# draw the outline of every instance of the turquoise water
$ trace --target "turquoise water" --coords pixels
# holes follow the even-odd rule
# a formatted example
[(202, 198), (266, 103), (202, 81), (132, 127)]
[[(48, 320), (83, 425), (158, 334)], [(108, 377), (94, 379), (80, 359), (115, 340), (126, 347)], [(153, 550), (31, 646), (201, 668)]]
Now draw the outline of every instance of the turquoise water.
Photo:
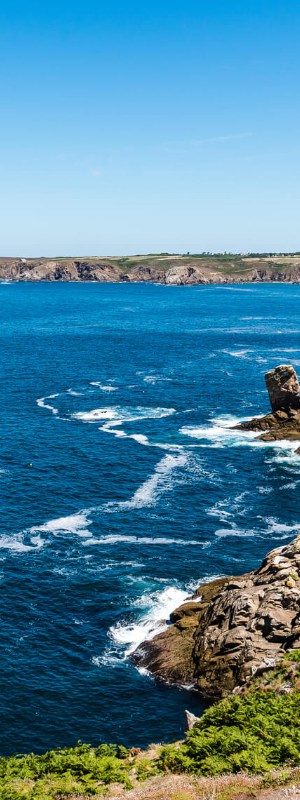
[(257, 565), (268, 550), (292, 539), (299, 531), (300, 461), (289, 445), (274, 446), (255, 441), (252, 435), (229, 430), (234, 421), (269, 411), (263, 373), (278, 363), (291, 363), (300, 370), (300, 286), (280, 285), (216, 287), (166, 287), (147, 284), (18, 284), (0, 284), (1, 321), (0, 456), (1, 525), (0, 539), (1, 753), (36, 750), (82, 741), (116, 741), (135, 746), (177, 737), (182, 733), (184, 707), (201, 713), (201, 701), (187, 689), (164, 686), (136, 670), (129, 657), (135, 645), (158, 630), (160, 622), (203, 580), (226, 574), (238, 574)]

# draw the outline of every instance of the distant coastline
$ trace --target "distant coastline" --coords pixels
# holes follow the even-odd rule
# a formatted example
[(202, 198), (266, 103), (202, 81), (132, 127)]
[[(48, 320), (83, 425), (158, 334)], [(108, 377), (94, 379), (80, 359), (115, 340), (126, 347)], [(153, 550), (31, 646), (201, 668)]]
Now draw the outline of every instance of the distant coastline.
[(300, 253), (282, 254), (260, 253), (246, 254), (213, 254), (207, 253), (182, 255), (162, 253), (157, 254), (116, 257), (69, 257), (43, 258), (0, 257), (0, 281), (49, 282), (113, 282), (117, 283), (152, 282), (164, 285), (205, 285), (233, 283), (264, 283), (275, 282), (300, 283)]

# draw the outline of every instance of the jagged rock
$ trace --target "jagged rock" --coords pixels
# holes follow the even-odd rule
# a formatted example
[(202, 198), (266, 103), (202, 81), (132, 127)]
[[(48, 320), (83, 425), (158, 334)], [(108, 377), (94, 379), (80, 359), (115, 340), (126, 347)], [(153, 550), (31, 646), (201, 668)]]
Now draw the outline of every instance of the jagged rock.
[[(272, 408), (272, 413), (241, 423), (235, 427), (236, 429), (262, 432), (258, 438), (264, 441), (269, 441), (284, 440), (295, 441), (300, 440), (300, 388), (297, 376), (294, 368), (290, 365), (279, 365), (274, 369), (265, 374), (265, 378)], [(300, 455), (300, 448), (294, 452)]]
[(143, 643), (133, 656), (135, 662), (145, 667), (157, 676), (170, 682), (191, 685), (207, 698), (224, 696), (241, 684), (265, 665), (272, 664), (284, 650), (299, 646), (300, 640), (300, 535), (291, 544), (278, 548), (267, 555), (260, 567), (254, 571), (239, 578), (222, 578), (200, 587), (192, 598), (173, 612), (170, 619), (171, 624), (153, 639)]
[(198, 717), (191, 712), (187, 710), (185, 710), (185, 718), (187, 727), (186, 730), (190, 730), (200, 721), (200, 717)]
[(266, 373), (265, 378), (271, 405), (273, 412), (276, 412), (280, 410), (293, 408), (300, 409), (300, 388), (297, 376), (294, 368), (290, 365), (280, 365)]

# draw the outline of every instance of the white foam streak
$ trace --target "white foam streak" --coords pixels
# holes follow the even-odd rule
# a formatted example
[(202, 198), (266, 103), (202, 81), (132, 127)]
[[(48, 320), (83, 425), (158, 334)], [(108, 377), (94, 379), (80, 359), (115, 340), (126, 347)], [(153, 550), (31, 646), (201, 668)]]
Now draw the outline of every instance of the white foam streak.
[(131, 434), (129, 438), (130, 438), (136, 441), (140, 444), (144, 446), (150, 446), (150, 444), (149, 440), (147, 436), (143, 434)]
[(268, 531), (276, 535), (289, 534), (295, 533), (297, 535), (300, 531), (300, 523), (293, 524), (289, 525), (282, 523), (278, 522), (275, 518), (267, 518), (266, 521), (268, 525)]
[(89, 383), (91, 386), (95, 386), (99, 388), (101, 391), (106, 392), (114, 392), (118, 390), (118, 387), (117, 387), (110, 385), (104, 385), (97, 381), (93, 381)]
[(39, 526), (35, 526), (30, 529), (30, 533), (34, 534), (38, 532), (51, 533), (54, 535), (69, 533), (84, 537), (90, 535), (88, 528), (90, 521), (88, 518), (87, 512), (82, 512), (64, 517), (53, 519)]
[(58, 392), (57, 394), (54, 394), (37, 399), (37, 404), (38, 406), (51, 411), (54, 415), (58, 415), (58, 409), (56, 408), (52, 405), (45, 402), (47, 400), (53, 399), (59, 396)]
[(74, 419), (77, 419), (84, 422), (97, 422), (100, 420), (110, 420), (116, 424), (121, 424), (121, 420), (118, 418), (118, 414), (116, 409), (111, 408), (98, 408), (100, 409), (95, 409), (89, 412), (77, 412), (72, 415)]
[(248, 354), (252, 352), (251, 350), (245, 349), (243, 350), (239, 350), (233, 351), (227, 350), (223, 350), (223, 353), (230, 355), (230, 356), (242, 359), (246, 359), (248, 358)]
[(271, 518), (267, 518), (265, 521), (267, 527), (254, 528), (250, 529), (241, 529), (233, 522), (230, 528), (222, 528), (215, 531), (215, 535), (219, 538), (232, 537), (255, 538), (261, 538), (270, 540), (279, 538), (283, 540), (288, 539), (300, 533), (300, 523), (294, 523), (290, 525), (282, 523), (275, 519)]
[(169, 382), (173, 379), (170, 378), (157, 375), (148, 375), (143, 378), (144, 382), (154, 385), (157, 383), (162, 382)]
[(211, 424), (207, 425), (194, 426), (183, 426), (179, 432), (184, 435), (211, 443), (210, 447), (222, 447), (228, 445), (234, 445), (247, 444), (257, 436), (257, 432), (234, 430), (234, 426), (241, 423), (245, 418), (242, 419), (228, 415), (216, 418), (212, 420)]
[(92, 546), (97, 545), (104, 546), (112, 544), (127, 543), (131, 545), (139, 544), (148, 545), (170, 545), (189, 546), (191, 545), (203, 548), (210, 542), (201, 542), (194, 540), (180, 538), (160, 537), (153, 537), (117, 534), (109, 534), (99, 538), (91, 538), (87, 539), (82, 543), (86, 546)]
[(170, 477), (172, 471), (177, 468), (185, 466), (187, 462), (187, 455), (180, 455), (174, 456), (170, 454), (166, 454), (157, 465), (152, 476), (145, 481), (136, 491), (130, 500), (117, 503), (107, 504), (108, 510), (117, 509), (136, 509), (155, 505), (160, 494), (165, 491), (172, 489), (172, 483)]
[[(104, 422), (100, 429), (105, 432), (113, 435), (116, 437), (130, 438), (145, 446), (151, 446), (147, 436), (143, 434), (129, 434), (119, 427), (124, 424), (147, 419), (159, 419), (176, 413), (174, 408), (149, 408), (145, 407), (127, 408), (123, 408), (116, 406), (95, 409), (89, 412), (77, 412), (72, 415), (73, 419), (77, 419), (87, 423), (92, 423), (100, 421)], [(163, 449), (177, 449), (176, 445), (166, 445), (154, 444), (153, 446), (161, 447)]]

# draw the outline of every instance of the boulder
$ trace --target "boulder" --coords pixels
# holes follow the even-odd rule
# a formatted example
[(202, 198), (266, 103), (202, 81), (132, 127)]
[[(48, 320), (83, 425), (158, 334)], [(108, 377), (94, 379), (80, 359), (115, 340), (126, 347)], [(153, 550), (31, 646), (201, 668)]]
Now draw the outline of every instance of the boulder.
[(211, 698), (224, 697), (236, 687), (242, 685), (266, 664), (273, 664), (287, 648), (299, 647), (300, 637), (300, 535), (290, 544), (276, 549), (268, 554), (259, 568), (239, 578), (223, 578), (199, 587), (195, 595), (172, 614), (170, 624), (152, 640), (144, 642), (133, 655), (135, 663), (145, 667), (158, 677), (173, 683), (187, 684), (199, 691), (202, 696)]
[(280, 365), (266, 373), (265, 377), (267, 389), (269, 394), (270, 401), (273, 412), (279, 411), (281, 409), (288, 409), (293, 408), (300, 409), (300, 388), (297, 376), (294, 368), (290, 365)]
[(191, 712), (187, 710), (185, 710), (185, 714), (186, 730), (188, 731), (190, 730), (200, 721), (200, 717), (198, 717)]
[[(300, 440), (300, 388), (297, 376), (294, 368), (290, 365), (280, 365), (266, 373), (265, 378), (271, 404), (273, 412), (261, 417), (255, 417), (234, 427), (237, 429), (262, 432), (258, 438), (264, 441), (269, 442), (280, 440), (296, 441)], [(300, 449), (294, 451), (299, 455)]]

